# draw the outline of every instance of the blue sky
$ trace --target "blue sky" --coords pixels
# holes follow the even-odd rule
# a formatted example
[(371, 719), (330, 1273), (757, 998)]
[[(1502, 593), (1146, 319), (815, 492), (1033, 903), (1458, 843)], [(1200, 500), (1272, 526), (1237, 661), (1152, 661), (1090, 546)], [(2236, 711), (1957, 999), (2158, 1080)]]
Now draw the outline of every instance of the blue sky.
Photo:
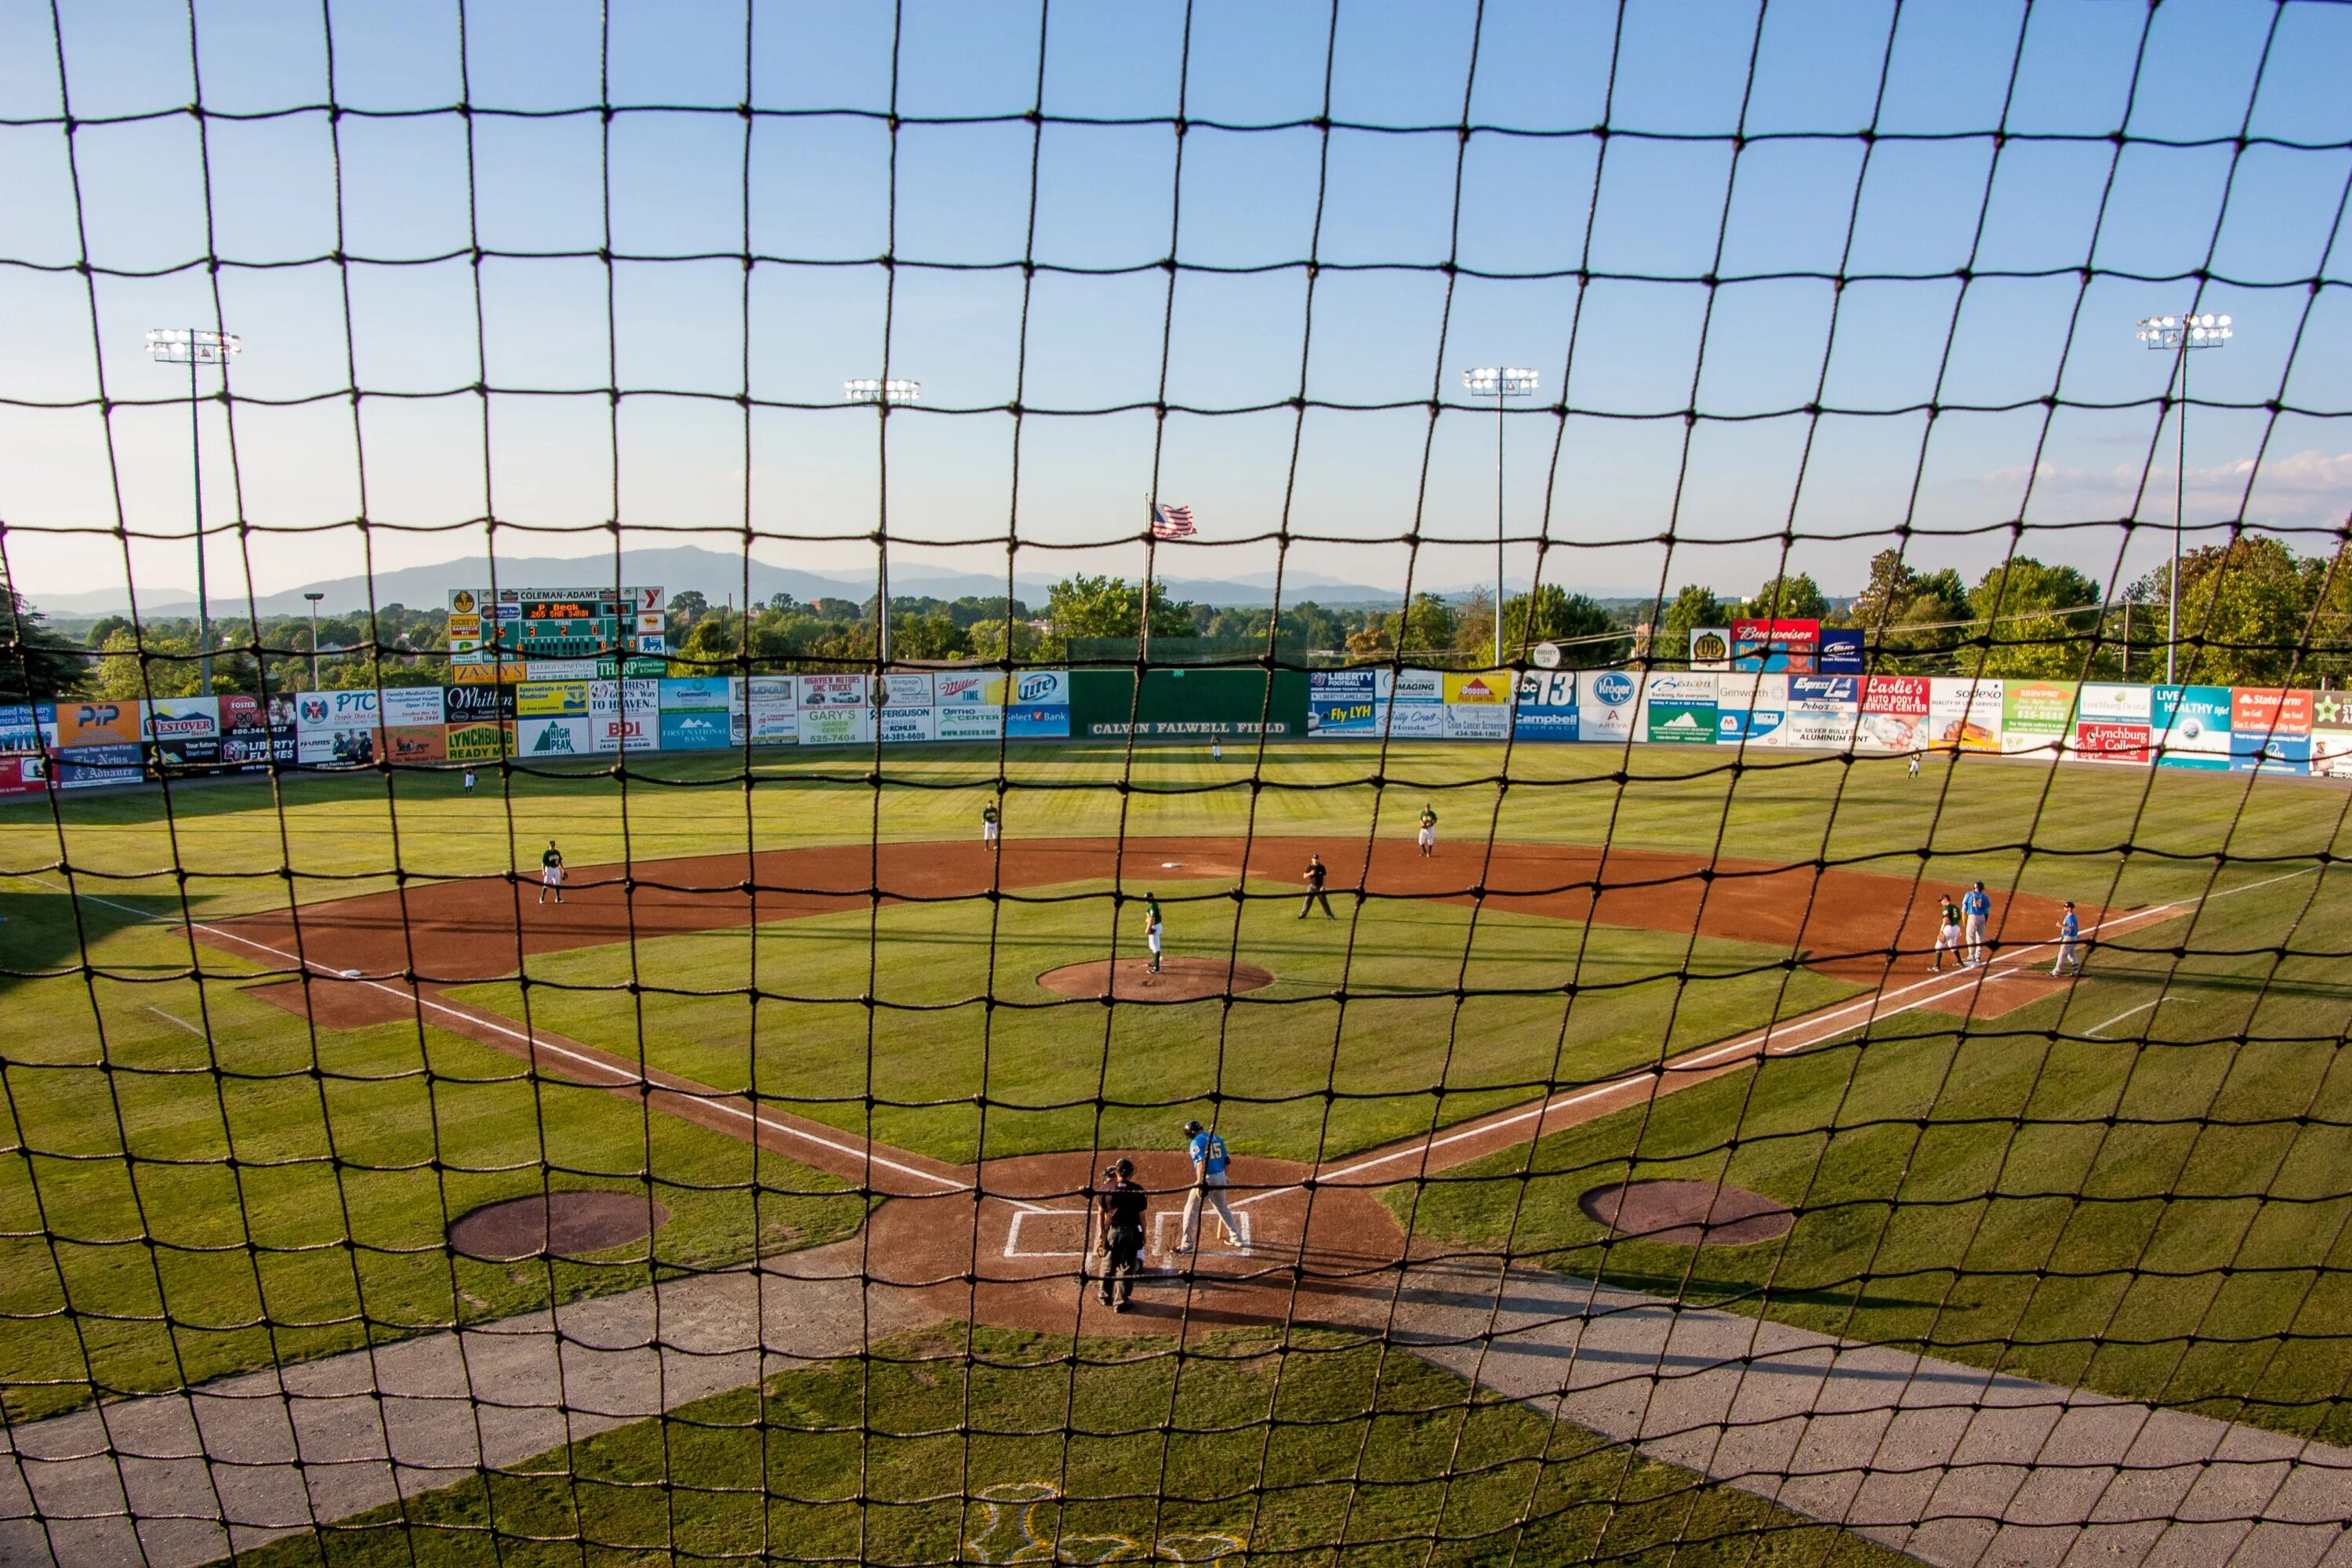
[[(1843, 592), (1907, 521), (1914, 561), (1978, 573), (2009, 549), (2008, 520), (2037, 525), (2021, 549), (2112, 578), (2125, 533), (2084, 520), (2171, 521), (2172, 441), (2155, 407), (2171, 366), (2133, 340), (2137, 317), (2183, 308), (2210, 264), (2200, 308), (2234, 316), (2236, 337), (2195, 364), (2191, 420), (2189, 516), (2312, 529), (2352, 506), (2352, 298), (2344, 200), (2352, 173), (2352, 6), (2091, 0), (1785, 4), (765, 4), (725, 5), (477, 3), (430, 1), (198, 4), (202, 102), (215, 115), (199, 139), (186, 16), (170, 5), (64, 0), (61, 53), (78, 129), (68, 166), (57, 40), (47, 3), (0, 4), (0, 516), (8, 563), (35, 597), (122, 580), (116, 492), (142, 589), (191, 585), (185, 380), (144, 360), (148, 327), (215, 321), (213, 249), (222, 323), (245, 338), (234, 430), (208, 406), (204, 446), (215, 594), (242, 594), (238, 490), (259, 592), (351, 573), (476, 552), (493, 510), (502, 553), (606, 555), (615, 508), (629, 540), (738, 549), (747, 508), (761, 559), (827, 572), (870, 568), (882, 464), (874, 413), (838, 406), (842, 379), (881, 369), (920, 379), (926, 408), (889, 421), (888, 520), (908, 561), (1001, 573), (1003, 535), (1094, 552), (1023, 551), (1021, 573), (1140, 568), (1133, 536), (1150, 489), (1196, 508), (1207, 545), (1162, 554), (1187, 577), (1270, 570), (1276, 528), (1344, 539), (1294, 546), (1293, 571), (1401, 585), (1417, 523), (1416, 582), (1451, 587), (1492, 571), (1494, 415), (1457, 406), (1469, 364), (1535, 366), (1546, 391), (1508, 422), (1508, 531), (1553, 541), (1545, 579), (1612, 593), (1699, 580), (1736, 593), (1774, 567), (1793, 527), (1793, 563)], [(2161, 556), (2160, 528), (2136, 535), (2130, 570)], [(1139, 124), (1028, 123), (1029, 110)], [(1924, 416), (1927, 402), (2018, 407)]]

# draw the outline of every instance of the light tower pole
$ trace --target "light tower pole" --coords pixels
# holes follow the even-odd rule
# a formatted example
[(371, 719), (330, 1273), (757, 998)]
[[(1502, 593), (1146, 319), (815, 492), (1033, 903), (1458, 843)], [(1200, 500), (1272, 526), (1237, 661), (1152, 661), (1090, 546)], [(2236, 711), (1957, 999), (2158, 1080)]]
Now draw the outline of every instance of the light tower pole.
[(194, 517), (193, 533), (195, 544), (200, 695), (211, 695), (211, 651), (205, 555), (203, 526), (198, 366), (210, 363), (226, 367), (232, 356), (241, 352), (241, 342), (236, 335), (204, 329), (153, 329), (146, 334), (146, 349), (153, 361), (164, 363), (184, 363), (189, 367)]
[[(844, 381), (845, 400), (851, 404), (875, 404), (886, 432), (889, 407), (919, 402), (920, 382), (897, 378), (856, 378)], [(887, 489), (877, 556), (877, 670), (887, 670), (889, 661), (887, 507)], [(887, 488), (887, 462), (881, 467), (882, 482)]]
[(2186, 446), (2189, 351), (2222, 347), (2233, 333), (2229, 314), (2207, 314), (2150, 318), (2138, 321), (2138, 337), (2149, 350), (2175, 354), (2179, 389), (2177, 406), (2176, 506), (2168, 597), (2166, 683), (2176, 684), (2179, 574), (2185, 499)]
[(1496, 461), (1496, 563), (1494, 609), (1495, 668), (1505, 665), (1504, 595), (1505, 574), (1505, 414), (1507, 398), (1531, 395), (1539, 388), (1539, 376), (1536, 370), (1520, 367), (1478, 367), (1463, 372), (1465, 389), (1476, 397), (1493, 396), (1497, 413)]
[(320, 591), (305, 591), (302, 595), (309, 604), (311, 636), (310, 648), (311, 689), (316, 691), (320, 687), (318, 607), (324, 595)]

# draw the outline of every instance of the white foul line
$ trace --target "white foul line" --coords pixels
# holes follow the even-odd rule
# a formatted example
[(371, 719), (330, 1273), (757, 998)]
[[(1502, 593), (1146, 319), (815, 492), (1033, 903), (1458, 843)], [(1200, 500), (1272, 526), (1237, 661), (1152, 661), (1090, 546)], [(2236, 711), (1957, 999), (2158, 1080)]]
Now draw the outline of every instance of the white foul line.
[[(1760, 1032), (1653, 1068), (1640, 1070), (1518, 1111), (1497, 1120), (1475, 1122), (1448, 1134), (1359, 1162), (1314, 1179), (1320, 1186), (1391, 1163), (1425, 1155), (1442, 1147), (1489, 1134), (1530, 1120), (1540, 1121), (1559, 1110), (1646, 1082), (1661, 1079), (1668, 1073), (1696, 1071), (1724, 1058), (1759, 1050), (1762, 1055), (1783, 1055), (1821, 1044), (1848, 1031), (1848, 1026), (1820, 1034), (1812, 1031), (1857, 1011), (1868, 1011), (1864, 1024), (1891, 1018), (1960, 993), (1997, 976), (1990, 967), (1979, 973), (1892, 1008), (1873, 1012), (1879, 1005), (1943, 982), (1921, 980), (1890, 994), (1883, 990), (1800, 1023), (1810, 1038), (1772, 1045), (1773, 1031), (1790, 1026), (1776, 1024)], [(2306, 868), (2180, 902), (2160, 904), (2109, 919), (2088, 928), (2085, 935), (2193, 910), (2201, 903), (2312, 873), (2316, 868)], [(2045, 940), (2018, 950), (2007, 961), (2006, 973), (2013, 975), (2037, 964), (2027, 957), (2054, 945)], [(1235, 1204), (1239, 1207), (1297, 1189), (1296, 1184), (1255, 1194)]]
[[(365, 985), (433, 1011), (461, 1019), (524, 1043), (530, 1050), (551, 1052), (624, 1082), (656, 1089), (665, 1088), (632, 1069), (540, 1039), (475, 1012), (462, 1009), (379, 981), (359, 980), (344, 982)], [(703, 1105), (746, 1121), (759, 1127), (952, 1191), (971, 1191), (968, 1184), (875, 1154), (869, 1150), (834, 1141), (718, 1100), (685, 1095)], [(341, 972), (207, 922), (188, 921), (186, 925), (294, 963), (302, 970), (341, 980)], [(122, 910), (148, 920), (148, 911), (68, 887), (68, 895)], [(26, 876), (26, 880), (43, 881), (47, 879)]]
[(210, 1040), (205, 1031), (151, 1004), (146, 1010), (198, 1037)]
[(2111, 1026), (2137, 1014), (2152, 1008), (2166, 1001), (2176, 999), (2168, 996), (2160, 996), (2147, 1002), (2137, 1005), (2120, 1013), (2084, 1032), (2084, 1038), (2095, 1037)]

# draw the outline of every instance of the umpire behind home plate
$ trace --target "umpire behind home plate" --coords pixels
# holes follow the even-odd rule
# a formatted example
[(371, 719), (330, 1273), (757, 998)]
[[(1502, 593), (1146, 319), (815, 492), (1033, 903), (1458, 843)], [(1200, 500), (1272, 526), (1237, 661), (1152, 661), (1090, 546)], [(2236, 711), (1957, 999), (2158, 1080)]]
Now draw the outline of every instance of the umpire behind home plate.
[(1128, 1310), (1136, 1278), (1139, 1274), (1145, 1240), (1144, 1220), (1148, 1201), (1145, 1190), (1132, 1180), (1133, 1161), (1123, 1157), (1105, 1170), (1096, 1195), (1102, 1226), (1097, 1246), (1105, 1257), (1099, 1300), (1121, 1313)]

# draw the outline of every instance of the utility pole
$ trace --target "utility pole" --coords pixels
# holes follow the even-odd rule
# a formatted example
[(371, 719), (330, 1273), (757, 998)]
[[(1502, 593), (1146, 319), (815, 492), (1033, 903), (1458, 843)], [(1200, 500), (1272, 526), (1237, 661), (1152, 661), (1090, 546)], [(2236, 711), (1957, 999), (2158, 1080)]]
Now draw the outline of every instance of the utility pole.
[[(845, 402), (877, 405), (885, 433), (889, 407), (919, 403), (921, 390), (919, 382), (897, 378), (856, 378), (845, 381)], [(877, 588), (877, 673), (887, 669), (889, 662), (889, 615), (887, 570), (887, 492), (885, 489), (883, 522), (878, 532)], [(887, 451), (882, 471), (887, 487)]]

